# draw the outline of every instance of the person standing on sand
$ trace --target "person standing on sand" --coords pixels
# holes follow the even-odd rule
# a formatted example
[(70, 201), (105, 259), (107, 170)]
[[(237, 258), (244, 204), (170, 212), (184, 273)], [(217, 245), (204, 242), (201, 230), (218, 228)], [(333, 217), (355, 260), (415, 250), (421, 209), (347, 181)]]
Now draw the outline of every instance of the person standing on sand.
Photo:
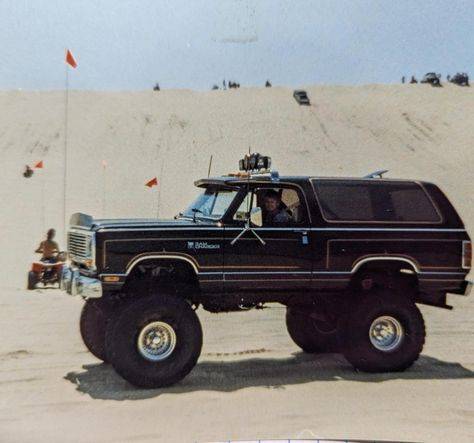
[(54, 240), (56, 232), (54, 229), (49, 229), (47, 232), (47, 239), (41, 242), (39, 246), (35, 251), (37, 253), (43, 253), (41, 260), (42, 261), (50, 263), (54, 263), (58, 261), (59, 246)]
[(23, 172), (23, 176), (26, 178), (30, 178), (33, 174), (34, 172), (32, 168), (28, 165), (25, 166), (25, 171)]

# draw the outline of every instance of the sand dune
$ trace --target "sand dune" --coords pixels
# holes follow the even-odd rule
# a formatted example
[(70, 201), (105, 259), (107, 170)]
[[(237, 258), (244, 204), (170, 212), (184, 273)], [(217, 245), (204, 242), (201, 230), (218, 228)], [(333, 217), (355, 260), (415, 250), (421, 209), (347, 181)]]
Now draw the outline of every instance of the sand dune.
[[(52, 291), (24, 291), (25, 275), (35, 254), (31, 253), (49, 226), (57, 228), (59, 241), (63, 243), (63, 193), (66, 103), (65, 92), (0, 91), (1, 218), (0, 246), (4, 255), (1, 268), (0, 319), (2, 338), (0, 349), (0, 441), (148, 441), (179, 442), (229, 438), (340, 437), (468, 442), (474, 439), (472, 391), (474, 341), (472, 335), (474, 310), (470, 299), (454, 299), (457, 310), (450, 312), (424, 308), (428, 326), (428, 339), (424, 354), (412, 370), (396, 377), (355, 374), (341, 356), (307, 357), (300, 353), (285, 332), (282, 310), (216, 316), (201, 312), (206, 341), (199, 365), (183, 383), (167, 390), (140, 391), (124, 383), (108, 366), (99, 364), (83, 347), (76, 328), (81, 302)], [(270, 155), (281, 174), (362, 176), (374, 170), (389, 169), (388, 177), (415, 178), (435, 182), (445, 191), (474, 235), (474, 131), (474, 90), (450, 85), (438, 89), (425, 85), (307, 86), (312, 106), (297, 106), (290, 88), (246, 88), (224, 91), (69, 92), (67, 144), (68, 158), (66, 215), (79, 211), (99, 217), (173, 217), (195, 196), (193, 181), (207, 175), (209, 159), (213, 154), (213, 174), (235, 171), (238, 159), (249, 149)], [(43, 160), (45, 167), (28, 180), (21, 175), (24, 165)], [(147, 189), (143, 184), (155, 175), (160, 181), (158, 188)]]
[[(389, 169), (389, 177), (417, 178), (438, 183), (453, 201), (472, 232), (474, 225), (474, 194), (472, 190), (474, 155), (474, 134), (470, 125), (474, 115), (474, 90), (448, 85), (440, 89), (425, 85), (406, 85), (386, 86), (371, 85), (359, 87), (320, 86), (305, 87), (313, 104), (309, 107), (298, 106), (288, 88), (257, 88), (206, 92), (180, 91), (106, 93), (102, 92), (69, 92), (67, 144), (68, 158), (66, 214), (81, 211), (100, 217), (141, 217), (174, 216), (195, 194), (192, 181), (207, 175), (209, 159), (213, 154), (213, 174), (236, 170), (237, 160), (249, 149), (272, 156), (275, 168), (286, 174), (337, 175), (360, 176), (377, 169)], [(15, 248), (23, 266), (27, 264), (33, 246), (48, 227), (55, 226), (62, 239), (66, 100), (65, 92), (28, 92), (11, 91), (0, 93), (0, 153), (2, 157), (1, 196), (3, 203), (2, 231), (7, 233), (0, 244), (8, 249)], [(22, 167), (44, 159), (45, 168), (26, 181), (21, 175)], [(161, 186), (151, 189), (145, 188), (143, 184), (156, 174)], [(15, 274), (16, 265), (2, 269), (10, 275)]]

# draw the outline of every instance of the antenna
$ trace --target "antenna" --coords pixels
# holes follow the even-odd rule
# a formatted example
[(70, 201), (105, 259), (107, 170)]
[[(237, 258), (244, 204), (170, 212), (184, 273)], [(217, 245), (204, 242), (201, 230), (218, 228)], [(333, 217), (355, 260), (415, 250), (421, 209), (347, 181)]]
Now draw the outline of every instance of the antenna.
[(210, 156), (208, 171), (208, 177), (209, 179), (210, 175), (212, 165), (213, 155)]

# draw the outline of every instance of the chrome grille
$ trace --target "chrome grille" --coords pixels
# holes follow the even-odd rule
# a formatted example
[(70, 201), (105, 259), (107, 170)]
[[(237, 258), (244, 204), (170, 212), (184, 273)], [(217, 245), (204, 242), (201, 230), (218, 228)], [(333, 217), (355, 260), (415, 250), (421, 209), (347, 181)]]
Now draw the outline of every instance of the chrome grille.
[(91, 244), (91, 240), (92, 236), (90, 233), (74, 231), (68, 231), (68, 252), (71, 258), (80, 261), (88, 258), (92, 258)]

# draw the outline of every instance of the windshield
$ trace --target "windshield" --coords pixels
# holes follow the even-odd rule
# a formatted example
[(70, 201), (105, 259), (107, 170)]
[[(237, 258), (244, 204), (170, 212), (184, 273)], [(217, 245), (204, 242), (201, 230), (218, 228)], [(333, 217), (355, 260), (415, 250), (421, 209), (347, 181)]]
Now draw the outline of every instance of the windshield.
[(189, 205), (181, 215), (187, 217), (198, 218), (200, 217), (216, 219), (220, 219), (225, 213), (237, 194), (238, 190), (207, 188), (204, 192), (195, 199), (191, 205)]

